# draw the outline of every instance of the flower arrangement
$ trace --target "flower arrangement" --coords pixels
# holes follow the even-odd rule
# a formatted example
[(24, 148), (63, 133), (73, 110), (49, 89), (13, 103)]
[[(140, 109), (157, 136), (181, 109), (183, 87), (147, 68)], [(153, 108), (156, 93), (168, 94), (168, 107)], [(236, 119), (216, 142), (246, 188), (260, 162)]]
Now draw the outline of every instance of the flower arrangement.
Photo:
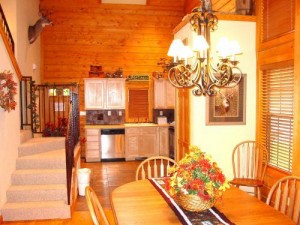
[(68, 123), (68, 119), (67, 118), (63, 118), (59, 117), (58, 119), (58, 123), (57, 128), (53, 123), (49, 123), (51, 122), (45, 124), (45, 129), (43, 131), (42, 136), (45, 137), (61, 137), (66, 136), (67, 127)]
[(16, 104), (14, 97), (17, 93), (17, 84), (13, 79), (13, 73), (9, 72), (1, 72), (0, 75), (0, 107), (4, 109), (4, 111), (6, 111), (10, 112), (11, 110), (15, 110)]
[(201, 151), (197, 146), (193, 146), (189, 148), (191, 149), (190, 154), (186, 154), (184, 158), (179, 161), (179, 165), (177, 168), (176, 166), (170, 167), (168, 171), (171, 176), (166, 178), (165, 179), (165, 188), (173, 197), (179, 194), (198, 196), (201, 201), (210, 203), (212, 205), (220, 198), (225, 190), (230, 187), (229, 184), (221, 170), (217, 165), (216, 162), (213, 162), (210, 156)]

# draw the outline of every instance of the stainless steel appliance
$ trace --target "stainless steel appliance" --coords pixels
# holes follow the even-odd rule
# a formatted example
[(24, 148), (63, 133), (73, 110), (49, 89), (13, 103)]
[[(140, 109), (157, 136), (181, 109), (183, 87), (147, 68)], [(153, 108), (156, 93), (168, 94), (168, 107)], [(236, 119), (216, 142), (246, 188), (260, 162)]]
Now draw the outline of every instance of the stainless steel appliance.
[(125, 161), (125, 129), (101, 129), (101, 161)]

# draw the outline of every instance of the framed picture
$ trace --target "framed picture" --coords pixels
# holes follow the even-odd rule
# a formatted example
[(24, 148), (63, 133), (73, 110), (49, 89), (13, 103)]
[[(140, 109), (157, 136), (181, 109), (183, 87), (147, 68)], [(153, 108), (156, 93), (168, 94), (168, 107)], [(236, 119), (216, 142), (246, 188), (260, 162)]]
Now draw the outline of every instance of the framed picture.
[(206, 125), (235, 125), (246, 124), (246, 120), (245, 116), (246, 110), (245, 104), (246, 106), (246, 74), (243, 74), (240, 83), (234, 87), (230, 88), (217, 88), (217, 94), (211, 97), (207, 97), (206, 118)]

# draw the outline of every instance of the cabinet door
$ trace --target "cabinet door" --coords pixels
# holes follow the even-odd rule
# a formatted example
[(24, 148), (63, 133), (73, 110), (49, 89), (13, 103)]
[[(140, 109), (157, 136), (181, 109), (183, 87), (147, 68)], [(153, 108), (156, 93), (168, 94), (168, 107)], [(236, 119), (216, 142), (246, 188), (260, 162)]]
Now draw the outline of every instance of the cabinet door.
[(141, 132), (139, 142), (139, 156), (142, 157), (146, 157), (157, 156), (159, 153), (158, 133), (158, 128), (156, 127), (143, 127), (139, 129), (141, 129)]
[(163, 79), (159, 80), (155, 80), (154, 87), (154, 108), (157, 109), (166, 109), (171, 108), (172, 110), (175, 106), (175, 88), (168, 80), (164, 80)]
[(139, 132), (140, 134), (139, 128), (126, 128), (125, 133), (126, 131), (125, 140), (125, 156), (126, 160), (133, 160), (137, 157), (139, 157)]
[(160, 156), (164, 156), (169, 157), (169, 128), (167, 127), (160, 127), (159, 130), (159, 152), (160, 150), (159, 154)]
[(165, 86), (165, 81), (163, 80), (155, 80), (154, 85), (154, 108), (157, 109), (162, 109), (166, 107)]
[(166, 83), (165, 87), (167, 88), (165, 88), (166, 106), (167, 108), (171, 108), (174, 109), (175, 107), (175, 87), (167, 80), (164, 82)]
[(107, 90), (106, 95), (106, 108), (109, 109), (125, 109), (125, 79), (119, 78), (115, 78), (117, 79), (109, 79), (107, 80), (106, 89)]
[(105, 107), (104, 97), (105, 85), (106, 80), (96, 79), (85, 79), (85, 109), (104, 109)]

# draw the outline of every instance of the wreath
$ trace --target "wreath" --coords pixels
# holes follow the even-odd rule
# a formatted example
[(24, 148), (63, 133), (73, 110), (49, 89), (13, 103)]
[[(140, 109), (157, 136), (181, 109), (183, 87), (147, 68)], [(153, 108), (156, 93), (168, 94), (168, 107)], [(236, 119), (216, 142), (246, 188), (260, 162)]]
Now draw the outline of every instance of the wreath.
[(16, 100), (15, 102), (14, 97), (17, 93), (17, 84), (13, 79), (13, 73), (3, 71), (5, 72), (0, 72), (0, 107), (4, 109), (4, 111), (5, 111), (15, 110), (16, 104)]

